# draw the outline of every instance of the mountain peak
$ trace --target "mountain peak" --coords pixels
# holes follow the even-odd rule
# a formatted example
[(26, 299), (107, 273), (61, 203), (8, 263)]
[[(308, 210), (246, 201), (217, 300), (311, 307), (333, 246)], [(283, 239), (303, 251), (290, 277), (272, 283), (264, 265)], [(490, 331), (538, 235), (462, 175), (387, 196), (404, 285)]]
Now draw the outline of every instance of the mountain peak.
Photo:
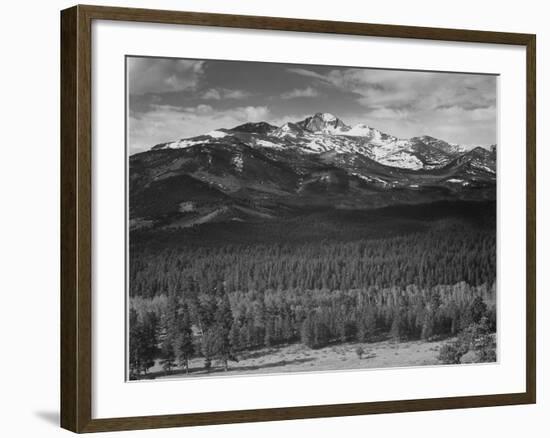
[(263, 122), (248, 122), (230, 129), (230, 131), (235, 132), (242, 132), (262, 134), (266, 134), (278, 128), (270, 124), (262, 121)]
[(312, 116), (308, 117), (302, 121), (298, 122), (297, 125), (306, 130), (311, 132), (318, 133), (339, 133), (343, 130), (348, 130), (350, 126), (348, 126), (338, 118), (332, 114), (328, 113), (318, 112)]
[(272, 135), (276, 137), (295, 137), (303, 132), (302, 127), (295, 123), (287, 122), (272, 132)]
[(418, 146), (423, 144), (437, 149), (445, 153), (455, 154), (467, 152), (463, 146), (456, 144), (447, 142), (443, 140), (427, 135), (421, 135), (423, 136), (413, 137), (409, 140)]
[(320, 117), (323, 121), (328, 122), (330, 122), (338, 120), (338, 118), (332, 114), (330, 113), (317, 113), (316, 112), (315, 117)]
[(476, 146), (467, 153), (467, 154), (471, 155), (482, 156), (487, 156), (492, 152), (480, 146)]
[(434, 137), (427, 135), (420, 135), (422, 136), (414, 137), (412, 138), (416, 139), (430, 141), (435, 141), (439, 140)]

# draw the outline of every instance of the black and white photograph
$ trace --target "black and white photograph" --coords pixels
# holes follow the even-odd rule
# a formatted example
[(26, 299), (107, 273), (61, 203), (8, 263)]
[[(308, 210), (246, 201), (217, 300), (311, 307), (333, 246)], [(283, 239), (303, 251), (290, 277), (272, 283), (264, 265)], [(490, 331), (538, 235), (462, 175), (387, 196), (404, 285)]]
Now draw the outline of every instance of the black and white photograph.
[(376, 436), (384, 438), (545, 438), (550, 410), (550, 379), (540, 379), (550, 361), (547, 288), (550, 280), (550, 208), (549, 165), (550, 88), (543, 79), (550, 76), (550, 28), (544, 2), (529, 0), (517, 5), (467, 0), (457, 5), (434, 1), (336, 2), (302, 1), (146, 0), (73, 3), (68, 0), (7, 2), (1, 30), (6, 68), (2, 69), (2, 217), (2, 371), (0, 436), (62, 438), (71, 433), (118, 437), (250, 438)]
[(127, 380), (172, 379), (450, 365), (497, 362), (497, 107), (498, 74), (400, 70), (361, 67), (126, 56), (127, 251)]

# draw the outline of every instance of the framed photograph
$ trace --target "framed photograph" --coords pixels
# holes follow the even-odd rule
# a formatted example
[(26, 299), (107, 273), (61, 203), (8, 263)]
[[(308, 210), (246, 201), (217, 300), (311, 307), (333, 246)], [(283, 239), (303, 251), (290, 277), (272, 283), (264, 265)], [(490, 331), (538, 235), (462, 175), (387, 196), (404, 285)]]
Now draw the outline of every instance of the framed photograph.
[(61, 12), (61, 426), (76, 433), (535, 403), (535, 35), (481, 31), (86, 6), (76, 6)]

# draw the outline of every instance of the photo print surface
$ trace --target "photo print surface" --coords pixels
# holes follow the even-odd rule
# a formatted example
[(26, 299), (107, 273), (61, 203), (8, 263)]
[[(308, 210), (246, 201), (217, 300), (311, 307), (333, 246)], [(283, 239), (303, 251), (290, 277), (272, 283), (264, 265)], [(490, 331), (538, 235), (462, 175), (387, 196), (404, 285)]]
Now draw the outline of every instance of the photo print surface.
[(391, 70), (350, 67), (127, 56), (126, 60), (127, 134), (127, 374), (129, 380), (160, 379), (398, 367), (410, 367), (493, 362), (497, 361), (496, 226), (497, 76), (484, 74)]

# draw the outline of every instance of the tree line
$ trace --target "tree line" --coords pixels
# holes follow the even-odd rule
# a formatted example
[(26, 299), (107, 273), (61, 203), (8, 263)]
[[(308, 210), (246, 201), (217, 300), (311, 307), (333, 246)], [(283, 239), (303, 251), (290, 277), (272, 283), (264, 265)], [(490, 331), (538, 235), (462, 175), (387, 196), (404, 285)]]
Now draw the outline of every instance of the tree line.
[(390, 337), (395, 340), (430, 339), (457, 335), (483, 318), (489, 331), (496, 331), (495, 283), (474, 286), (461, 282), (451, 286), (436, 286), (425, 288), (416, 286), (381, 288), (374, 286), (366, 288), (343, 290), (316, 289), (310, 290), (297, 289), (229, 292), (222, 281), (220, 288), (206, 293), (190, 294), (174, 292), (151, 299), (140, 297), (132, 297), (130, 308), (130, 378), (138, 378), (152, 367), (156, 359), (160, 359), (164, 370), (168, 371), (178, 364), (189, 372), (188, 364), (191, 357), (203, 357), (205, 370), (209, 370), (216, 359), (227, 370), (229, 361), (237, 359), (240, 353), (262, 347), (299, 342), (311, 348), (320, 348), (329, 344), (354, 341), (369, 342)]

